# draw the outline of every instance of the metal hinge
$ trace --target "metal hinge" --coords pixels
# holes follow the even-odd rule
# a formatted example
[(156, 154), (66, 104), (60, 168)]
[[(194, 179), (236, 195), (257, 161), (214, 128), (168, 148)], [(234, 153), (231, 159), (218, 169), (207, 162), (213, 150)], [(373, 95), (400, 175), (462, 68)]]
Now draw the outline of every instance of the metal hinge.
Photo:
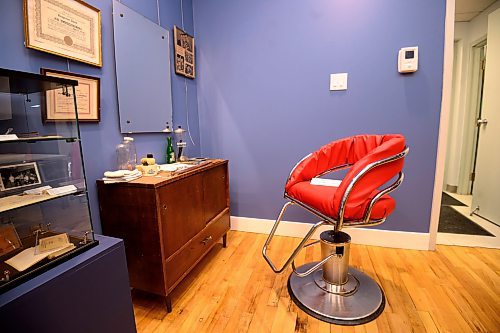
[(470, 181), (474, 181), (475, 179), (475, 172), (472, 172), (470, 175)]
[(480, 66), (483, 71), (485, 70), (486, 60), (487, 59), (483, 59), (482, 61), (481, 59), (481, 66)]

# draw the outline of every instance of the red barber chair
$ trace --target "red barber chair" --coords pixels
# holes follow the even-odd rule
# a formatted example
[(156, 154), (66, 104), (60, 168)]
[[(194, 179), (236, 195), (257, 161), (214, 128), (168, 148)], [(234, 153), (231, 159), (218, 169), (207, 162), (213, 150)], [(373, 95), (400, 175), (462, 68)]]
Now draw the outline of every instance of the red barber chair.
[[(382, 289), (374, 280), (364, 273), (349, 266), (350, 236), (341, 230), (343, 226), (356, 227), (374, 226), (383, 223), (395, 207), (395, 200), (388, 195), (402, 184), (404, 176), (402, 172), (404, 160), (409, 150), (402, 135), (360, 135), (342, 139), (332, 142), (303, 158), (292, 170), (286, 183), (284, 197), (289, 200), (283, 207), (263, 247), (263, 256), (275, 273), (281, 273), (288, 265), (292, 265), (293, 271), (288, 280), (288, 290), (292, 299), (300, 309), (312, 316), (326, 322), (343, 325), (357, 325), (366, 323), (378, 317), (383, 311), (385, 304), (385, 297)], [(285, 212), (292, 205), (296, 205), (319, 217), (321, 221), (313, 225), (301, 242), (282, 266), (277, 268), (266, 253), (268, 247)], [(295, 268), (294, 261), (301, 249), (321, 242), (322, 260)], [(341, 181), (316, 186), (319, 176), (347, 168), (347, 173)], [(306, 244), (316, 230), (323, 225), (331, 227), (321, 233), (319, 240)], [(397, 179), (387, 186), (391, 179)]]

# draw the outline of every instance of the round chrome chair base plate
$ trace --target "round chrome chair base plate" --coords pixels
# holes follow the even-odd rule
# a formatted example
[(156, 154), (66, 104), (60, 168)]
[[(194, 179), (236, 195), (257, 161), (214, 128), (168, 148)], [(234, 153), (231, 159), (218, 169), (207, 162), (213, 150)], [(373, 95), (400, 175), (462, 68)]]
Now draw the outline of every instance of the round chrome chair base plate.
[[(375, 319), (382, 313), (385, 306), (385, 297), (383, 292), (379, 285), (370, 277), (366, 274), (351, 267), (349, 268), (350, 280), (354, 276), (359, 282), (359, 286), (355, 292), (347, 295), (342, 295), (329, 292), (323, 288), (319, 287), (315, 279), (318, 275), (313, 273), (306, 277), (302, 278), (292, 273), (288, 280), (288, 290), (291, 297), (295, 304), (302, 310), (308, 314), (320, 320), (334, 324), (343, 325), (360, 325), (371, 321)], [(299, 272), (304, 272), (314, 266), (317, 262), (314, 262), (303, 265), (296, 270)], [(323, 273), (321, 268), (315, 273), (319, 272)]]

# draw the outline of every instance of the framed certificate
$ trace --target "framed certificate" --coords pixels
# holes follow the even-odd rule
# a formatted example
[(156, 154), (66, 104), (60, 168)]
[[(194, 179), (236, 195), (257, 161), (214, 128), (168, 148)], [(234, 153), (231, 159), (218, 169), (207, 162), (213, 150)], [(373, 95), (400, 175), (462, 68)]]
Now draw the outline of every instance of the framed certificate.
[(174, 26), (174, 37), (175, 59), (175, 69), (176, 73), (192, 79), (196, 78), (195, 77), (195, 61), (194, 38), (176, 26)]
[(93, 65), (95, 66), (102, 67), (101, 29), (101, 11), (80, 0), (24, 0), (24, 11), (25, 43), (26, 47), (46, 52)]
[[(77, 106), (78, 120), (81, 122), (100, 122), (100, 79), (96, 77), (43, 68), (40, 69), (42, 75), (57, 77), (74, 80), (78, 81), (78, 86), (75, 87), (75, 91)], [(75, 121), (75, 112), (74, 99), (72, 95), (72, 89), (68, 89), (69, 97), (62, 94), (62, 89), (48, 90), (45, 96), (46, 102), (45, 108), (42, 108), (42, 119), (44, 122)]]

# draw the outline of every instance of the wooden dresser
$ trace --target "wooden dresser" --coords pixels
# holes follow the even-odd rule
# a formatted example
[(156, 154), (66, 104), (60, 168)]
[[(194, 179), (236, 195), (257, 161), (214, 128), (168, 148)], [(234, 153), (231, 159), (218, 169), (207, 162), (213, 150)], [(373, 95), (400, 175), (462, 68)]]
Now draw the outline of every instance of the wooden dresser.
[(226, 247), (226, 235), (230, 227), (228, 162), (224, 160), (210, 160), (186, 170), (172, 174), (162, 172), (156, 177), (145, 177), (126, 183), (104, 184), (102, 180), (97, 180), (101, 222), (103, 234), (124, 239), (131, 287), (163, 296), (169, 313), (172, 308), (169, 295), (176, 286), (222, 237), (223, 247)]

